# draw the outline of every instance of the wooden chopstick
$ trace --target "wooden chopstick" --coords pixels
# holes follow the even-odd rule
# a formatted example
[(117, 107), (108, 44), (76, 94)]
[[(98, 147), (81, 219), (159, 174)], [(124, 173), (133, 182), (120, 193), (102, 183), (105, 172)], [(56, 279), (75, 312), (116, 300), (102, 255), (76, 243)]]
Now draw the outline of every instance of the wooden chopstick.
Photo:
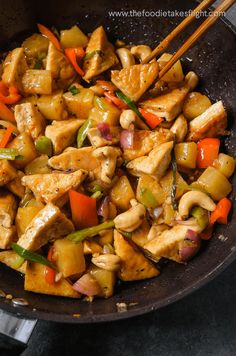
[(146, 57), (142, 62), (144, 64), (149, 62), (154, 58), (159, 55), (162, 51), (166, 49), (174, 38), (184, 30), (195, 18), (198, 12), (202, 11), (207, 8), (213, 3), (216, 1), (214, 0), (204, 0), (192, 11), (191, 11), (190, 15), (183, 20), (171, 33), (167, 35), (167, 37), (163, 39), (157, 47), (153, 50), (151, 54)]
[(224, 0), (213, 12), (198, 28), (187, 40), (179, 49), (175, 54), (159, 73), (159, 79), (175, 64), (177, 60), (179, 60), (188, 49), (203, 35), (206, 30), (216, 22), (222, 12), (226, 11), (228, 9), (234, 4), (236, 0)]

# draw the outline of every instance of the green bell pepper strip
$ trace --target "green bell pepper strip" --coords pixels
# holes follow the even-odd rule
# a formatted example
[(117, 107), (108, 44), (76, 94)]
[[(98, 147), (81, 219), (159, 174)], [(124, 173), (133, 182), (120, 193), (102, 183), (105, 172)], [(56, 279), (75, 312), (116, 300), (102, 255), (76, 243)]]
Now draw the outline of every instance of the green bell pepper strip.
[(120, 91), (117, 91), (116, 94), (117, 97), (121, 100), (127, 105), (128, 105), (130, 109), (134, 111), (142, 120), (144, 120), (143, 116), (142, 116), (137, 107), (135, 103), (124, 94)]
[(26, 260), (22, 257), (18, 255), (16, 260), (11, 264), (11, 268), (16, 269), (20, 268), (25, 261)]
[(100, 199), (103, 195), (103, 193), (102, 192), (98, 190), (99, 191), (94, 192), (91, 196), (91, 198), (98, 199)]
[(95, 226), (83, 229), (72, 233), (67, 236), (67, 240), (68, 239), (75, 243), (79, 243), (81, 242), (88, 237), (92, 237), (96, 235), (101, 231), (104, 230), (109, 229), (115, 226), (114, 222), (111, 220), (110, 220)]
[(51, 139), (45, 136), (40, 136), (35, 142), (35, 146), (38, 152), (42, 154), (46, 154), (49, 157), (51, 157), (53, 153), (53, 147)]
[(94, 56), (97, 55), (102, 56), (103, 54), (104, 53), (100, 50), (94, 50), (94, 51), (87, 53), (84, 58), (84, 61), (86, 61), (90, 59)]
[(15, 243), (14, 242), (11, 246), (13, 251), (15, 251), (19, 256), (28, 261), (38, 263), (44, 265), (45, 265), (51, 268), (56, 269), (56, 266), (50, 261), (46, 258), (37, 253), (25, 249), (19, 245)]
[(88, 130), (90, 129), (92, 124), (90, 120), (88, 118), (80, 128), (77, 135), (77, 147), (80, 148), (81, 148), (84, 142), (84, 141), (86, 138)]
[(102, 111), (106, 111), (107, 109), (107, 105), (103, 102), (105, 101), (104, 98), (101, 98), (97, 96), (94, 96), (94, 97), (93, 101), (96, 108), (102, 110)]
[(121, 234), (127, 238), (131, 238), (132, 237), (132, 233), (130, 232), (120, 231)]
[(24, 157), (20, 155), (18, 150), (13, 148), (0, 148), (0, 159), (13, 160), (17, 159), (21, 159)]
[(74, 84), (73, 86), (69, 87), (68, 91), (73, 95), (75, 95), (79, 93), (80, 93), (79, 87), (78, 89)]
[(145, 188), (141, 188), (141, 192), (140, 190), (141, 196), (141, 203), (148, 208), (153, 208), (157, 207), (158, 203), (155, 197), (151, 191), (149, 189)]
[(203, 231), (209, 224), (209, 213), (204, 209), (202, 207), (196, 206), (191, 210), (190, 215), (191, 215), (197, 219), (198, 224), (201, 228)]

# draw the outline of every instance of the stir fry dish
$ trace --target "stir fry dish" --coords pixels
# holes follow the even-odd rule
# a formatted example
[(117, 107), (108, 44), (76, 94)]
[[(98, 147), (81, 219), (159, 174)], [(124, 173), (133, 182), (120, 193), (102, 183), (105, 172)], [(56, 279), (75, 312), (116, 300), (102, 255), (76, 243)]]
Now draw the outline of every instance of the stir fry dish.
[(171, 58), (172, 54), (166, 53), (146, 64), (141, 63), (152, 51), (148, 45), (127, 45), (119, 39), (113, 46), (109, 41), (103, 27), (96, 28), (90, 35), (85, 35), (77, 25), (59, 32), (38, 24), (38, 32), (25, 39), (21, 46), (3, 54), (0, 72), (0, 262), (21, 273), (26, 291), (73, 298), (84, 297), (91, 301), (95, 296), (107, 298), (113, 295), (117, 281), (137, 281), (159, 276), (163, 259), (185, 264), (199, 252), (202, 240), (210, 240), (214, 224), (227, 224), (232, 202), (227, 197), (233, 188), (229, 180), (235, 170), (235, 159), (227, 154), (220, 152), (220, 136), (227, 135), (227, 115), (222, 100), (212, 104), (210, 99), (196, 90), (199, 79), (195, 72), (183, 73), (181, 61), (177, 61), (163, 77), (159, 78), (159, 72)]

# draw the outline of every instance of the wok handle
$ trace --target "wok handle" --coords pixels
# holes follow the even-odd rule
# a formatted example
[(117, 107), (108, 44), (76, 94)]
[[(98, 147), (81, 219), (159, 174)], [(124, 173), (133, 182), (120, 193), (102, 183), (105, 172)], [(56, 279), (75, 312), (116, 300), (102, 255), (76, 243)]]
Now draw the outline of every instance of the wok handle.
[(37, 320), (24, 319), (8, 313), (3, 310), (0, 310), (0, 334), (3, 334), (5, 336), (4, 340), (4, 344), (7, 348), (11, 347), (12, 348), (20, 348), (23, 350), (26, 346), (35, 327), (37, 322)]

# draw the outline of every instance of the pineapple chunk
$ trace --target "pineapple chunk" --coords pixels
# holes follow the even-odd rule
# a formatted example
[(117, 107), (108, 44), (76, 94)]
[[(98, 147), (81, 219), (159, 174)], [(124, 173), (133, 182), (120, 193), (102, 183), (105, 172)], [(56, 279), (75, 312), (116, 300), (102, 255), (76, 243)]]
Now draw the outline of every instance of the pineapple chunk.
[(70, 277), (72, 276), (78, 278), (85, 271), (86, 267), (84, 255), (83, 250), (83, 243), (76, 244), (71, 241), (67, 239), (59, 239), (54, 242), (53, 249), (53, 258), (54, 258), (59, 271), (62, 272), (64, 278)]
[(128, 210), (130, 207), (130, 200), (136, 197), (130, 183), (127, 177), (125, 176), (121, 176), (114, 186), (112, 188), (110, 194), (111, 201), (120, 209), (124, 211)]

